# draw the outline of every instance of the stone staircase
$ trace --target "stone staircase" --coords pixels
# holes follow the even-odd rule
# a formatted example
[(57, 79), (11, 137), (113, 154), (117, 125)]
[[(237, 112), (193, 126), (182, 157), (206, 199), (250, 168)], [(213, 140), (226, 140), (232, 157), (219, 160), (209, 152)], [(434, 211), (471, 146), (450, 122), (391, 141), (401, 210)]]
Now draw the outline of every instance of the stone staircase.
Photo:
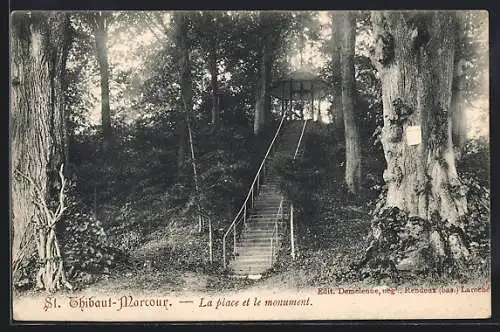
[[(246, 225), (242, 231), (236, 245), (236, 253), (234, 259), (229, 263), (229, 267), (236, 276), (248, 277), (253, 276), (259, 277), (264, 272), (271, 268), (276, 257), (273, 253), (271, 241), (280, 206), (280, 203), (283, 197), (279, 189), (277, 181), (273, 173), (269, 171), (265, 176), (260, 187), (259, 193), (255, 199), (253, 208), (248, 211)], [(282, 132), (275, 144), (276, 144), (274, 154), (294, 155), (304, 122), (302, 121), (288, 121), (283, 124)], [(279, 249), (281, 245), (284, 222), (289, 219), (289, 202), (283, 201), (282, 217), (278, 224), (278, 241), (273, 240), (273, 244)], [(275, 249), (275, 254), (279, 251)]]

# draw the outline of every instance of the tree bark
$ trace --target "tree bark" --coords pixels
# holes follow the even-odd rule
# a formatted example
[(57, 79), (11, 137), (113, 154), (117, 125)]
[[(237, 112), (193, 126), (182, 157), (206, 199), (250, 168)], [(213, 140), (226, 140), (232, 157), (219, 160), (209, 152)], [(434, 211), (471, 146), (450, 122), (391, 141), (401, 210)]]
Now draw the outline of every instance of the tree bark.
[[(452, 144), (450, 107), (452, 96), (452, 85), (454, 66), (455, 36), (454, 32), (456, 21), (453, 13), (434, 11), (429, 13), (399, 12), (372, 12), (372, 22), (374, 29), (375, 47), (372, 51), (372, 60), (381, 76), (384, 123), (381, 137), (387, 166), (383, 176), (387, 185), (386, 210), (397, 209), (410, 219), (403, 219), (405, 224), (394, 224), (394, 217), (374, 221), (373, 232), (378, 247), (392, 252), (398, 245), (398, 239), (409, 244), (402, 249), (403, 257), (396, 260), (396, 269), (403, 270), (440, 269), (449, 256), (456, 266), (462, 266), (467, 261), (469, 254), (464, 242), (463, 231), (463, 216), (467, 213), (466, 190), (461, 184), (457, 174)], [(421, 140), (415, 139), (408, 135), (410, 130), (421, 133)], [(410, 243), (408, 239), (417, 239), (416, 243)], [(393, 236), (387, 236), (391, 230)]]
[(333, 71), (332, 74), (333, 84), (332, 95), (333, 99), (332, 112), (332, 116), (334, 119), (334, 123), (337, 130), (344, 130), (344, 123), (343, 112), (342, 99), (341, 76), (340, 72), (341, 68), (340, 64), (341, 42), (342, 41), (341, 36), (342, 30), (340, 26), (340, 19), (339, 14), (332, 14), (332, 37), (331, 41), (332, 49), (332, 67)]
[(95, 42), (97, 58), (100, 72), (101, 100), (101, 119), (103, 135), (105, 144), (108, 145), (111, 143), (112, 137), (111, 114), (110, 107), (109, 72), (108, 51), (107, 47), (108, 18), (101, 12), (94, 17), (95, 21), (94, 28)]
[(345, 131), (346, 159), (345, 178), (348, 190), (352, 194), (356, 194), (360, 191), (361, 177), (361, 146), (359, 129), (355, 113), (355, 107), (354, 103), (355, 95), (354, 53), (355, 37), (355, 16), (351, 13), (347, 12), (340, 14), (340, 25), (342, 29), (342, 35), (340, 61), (341, 73), (341, 81), (342, 99), (344, 123)]
[[(64, 98), (63, 94), (65, 66), (71, 42), (69, 33), (70, 21), (66, 14), (49, 14), (18, 12), (12, 18), (12, 55), (11, 68), (12, 72), (11, 125), (10, 129), (11, 137), (12, 218), (13, 233), (12, 250), (14, 281), (17, 277), (16, 273), (35, 255), (37, 259), (38, 272), (36, 277), (37, 287), (52, 291), (64, 286), (70, 287), (66, 280), (60, 250), (55, 231), (55, 224), (60, 218), (64, 209), (64, 178), (61, 169), (65, 159), (64, 118)], [(49, 207), (59, 192), (59, 207), (55, 213)]]
[(451, 111), (452, 133), (452, 140), (454, 147), (461, 148), (467, 139), (467, 128), (465, 108), (465, 99), (463, 95), (464, 74), (462, 69), (463, 61), (458, 61), (455, 65), (455, 74), (453, 79), (452, 92), (451, 106), (450, 107)]

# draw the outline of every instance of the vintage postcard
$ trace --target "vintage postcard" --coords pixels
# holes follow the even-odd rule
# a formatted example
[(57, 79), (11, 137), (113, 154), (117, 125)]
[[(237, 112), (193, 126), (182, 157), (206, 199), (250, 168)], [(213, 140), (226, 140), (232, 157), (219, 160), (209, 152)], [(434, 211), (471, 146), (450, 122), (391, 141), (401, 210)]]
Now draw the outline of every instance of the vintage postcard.
[(418, 319), (485, 319), (491, 317), (489, 71), (489, 12), (478, 10), (404, 11), (16, 11), (10, 17), (10, 188), (12, 322), (53, 321), (145, 322)]

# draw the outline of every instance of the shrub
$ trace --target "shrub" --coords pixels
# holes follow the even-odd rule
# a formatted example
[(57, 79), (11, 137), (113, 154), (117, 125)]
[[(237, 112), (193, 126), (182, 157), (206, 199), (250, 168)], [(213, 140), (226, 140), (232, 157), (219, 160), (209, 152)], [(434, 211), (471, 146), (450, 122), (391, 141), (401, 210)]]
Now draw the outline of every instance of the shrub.
[(96, 278), (102, 274), (109, 274), (111, 269), (121, 260), (125, 258), (124, 252), (109, 242), (107, 235), (100, 221), (96, 219), (76, 197), (73, 193), (74, 190), (70, 190), (67, 202), (67, 209), (64, 217), (57, 226), (57, 230), (62, 248), (61, 249), (64, 262), (70, 280), (78, 282), (90, 282), (92, 278)]

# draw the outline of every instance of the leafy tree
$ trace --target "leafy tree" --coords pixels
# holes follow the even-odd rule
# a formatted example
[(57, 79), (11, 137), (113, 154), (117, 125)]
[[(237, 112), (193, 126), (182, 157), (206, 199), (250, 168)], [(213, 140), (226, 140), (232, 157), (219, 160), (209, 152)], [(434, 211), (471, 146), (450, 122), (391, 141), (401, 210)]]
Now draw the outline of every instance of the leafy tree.
[(333, 105), (332, 110), (335, 126), (340, 130), (344, 130), (344, 122), (342, 102), (342, 96), (341, 79), (340, 70), (341, 66), (340, 59), (342, 40), (341, 36), (342, 30), (340, 17), (338, 13), (332, 13), (332, 17), (331, 28), (332, 32), (331, 39), (331, 52), (332, 56), (331, 61), (331, 77)]
[(109, 26), (113, 20), (113, 14), (110, 12), (101, 12), (83, 14), (83, 17), (91, 29), (94, 39), (96, 55), (99, 67), (100, 75), (101, 101), (101, 124), (105, 143), (109, 144), (112, 138), (111, 111), (110, 106), (110, 102), (109, 75), (110, 77), (108, 54), (108, 36)]
[(453, 89), (451, 109), (452, 123), (452, 135), (454, 146), (461, 147), (467, 141), (467, 127), (466, 110), (472, 106), (478, 99), (488, 97), (484, 94), (488, 92), (486, 71), (481, 69), (488, 67), (487, 36), (485, 36), (487, 20), (485, 18), (486, 12), (476, 11), (465, 11), (457, 14), (458, 18), (456, 33), (455, 67), (453, 83)]
[(213, 125), (217, 126), (220, 120), (219, 80), (219, 67), (224, 63), (226, 50), (230, 47), (227, 43), (233, 28), (232, 21), (228, 14), (220, 12), (201, 12), (190, 15), (193, 22), (194, 38), (202, 52), (206, 56), (207, 62), (207, 68), (210, 75), (211, 121)]

